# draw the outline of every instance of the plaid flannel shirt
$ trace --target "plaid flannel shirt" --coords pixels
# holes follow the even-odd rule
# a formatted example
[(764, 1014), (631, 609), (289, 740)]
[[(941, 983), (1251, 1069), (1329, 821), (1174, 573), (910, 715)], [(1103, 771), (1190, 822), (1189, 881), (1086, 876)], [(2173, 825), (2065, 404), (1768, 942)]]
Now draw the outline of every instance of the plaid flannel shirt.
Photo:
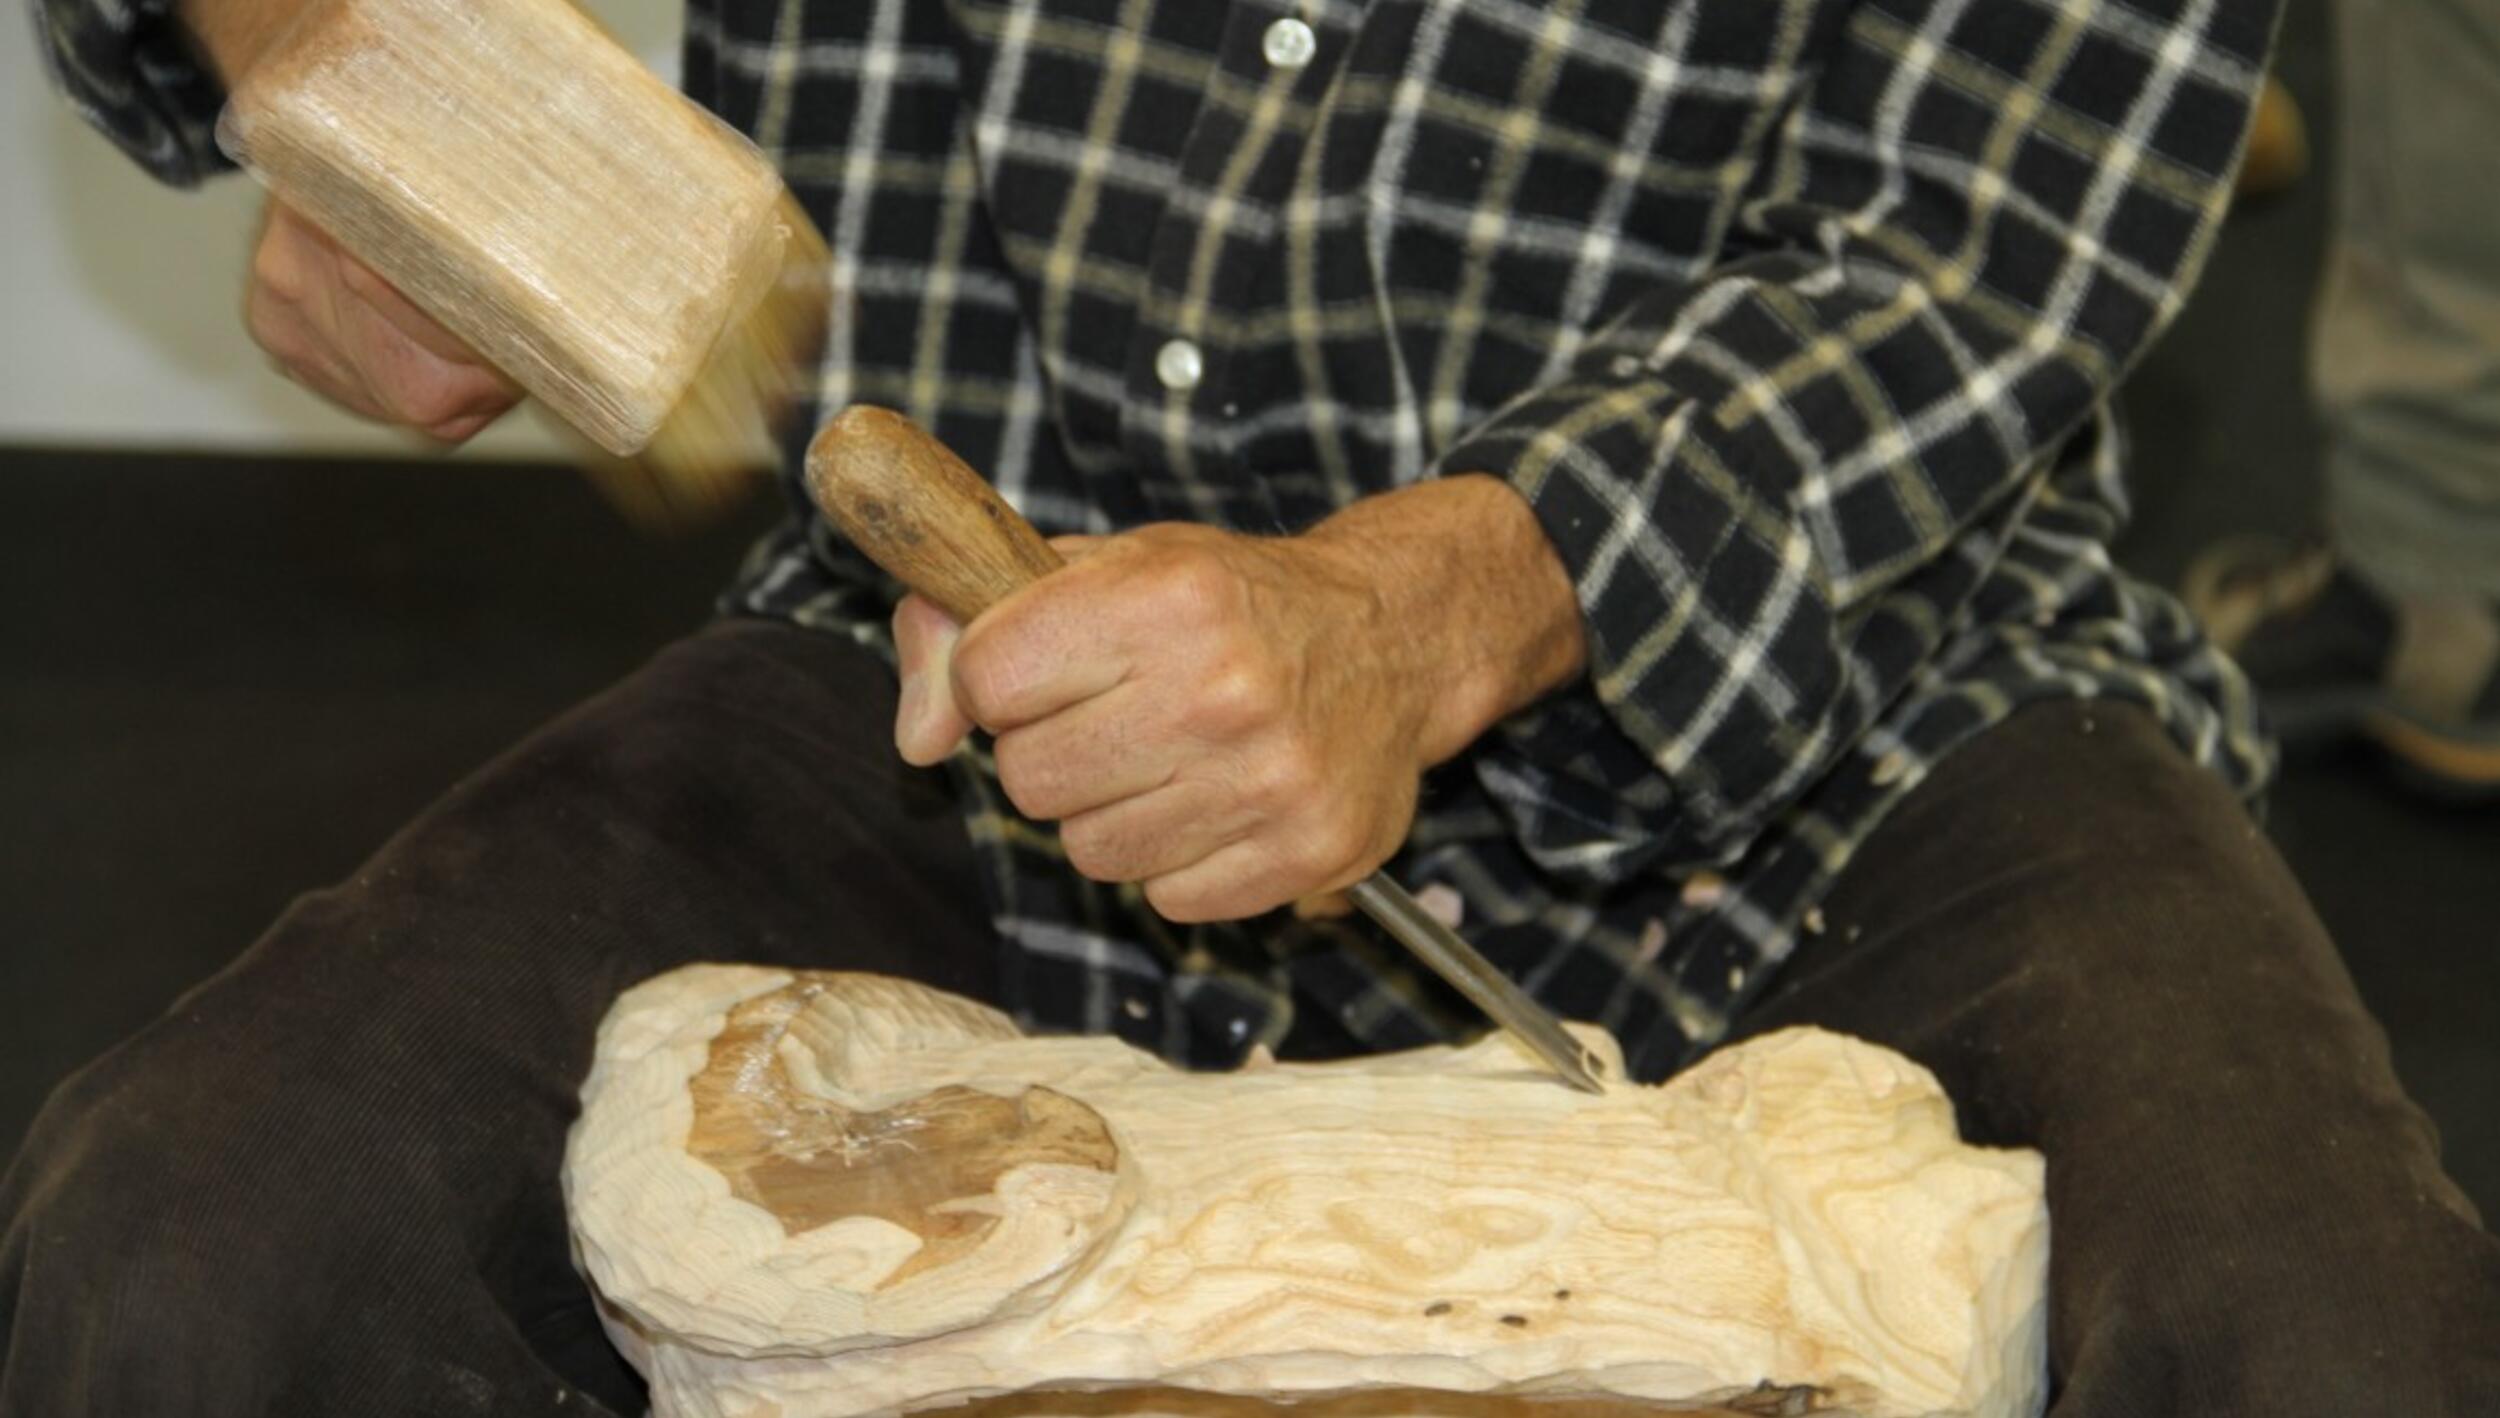
[[(1853, 849), (1942, 756), (2030, 701), (2099, 697), (2149, 709), (2187, 753), (2252, 793), (2269, 766), (2245, 686), (2170, 600), (2117, 572), (2105, 548), (2126, 510), (2112, 389), (2182, 301), (2218, 224), (2276, 14), (2269, 0), (694, 0), (685, 41), (688, 90), (763, 145), (832, 240), (840, 294), (817, 392), (820, 412), (861, 400), (901, 408), (947, 441), (1048, 532), (1107, 532), (1167, 518), (1287, 534), (1364, 495), (1450, 472), (1500, 475), (1532, 506), (1575, 581), (1590, 644), (1588, 673), (1428, 776), (1411, 840), (1390, 868), (1551, 1007), (1613, 1029), (1637, 1074), (1656, 1077), (1720, 1033), (1804, 935)], [(1115, 1033), (1195, 1064), (1229, 1064), (1255, 1044), (1315, 1050), (1416, 1045), (1474, 1028), (1467, 1009), (1361, 922), (1288, 919), (1183, 929), (1068, 868), (1049, 826), (1016, 815), (977, 744), (951, 766), (992, 885), (1011, 1001), (1031, 1025)], [(165, 177), (183, 181), (214, 163), (200, 81), (165, 35), (165, 0), (36, 0), (64, 77), (84, 109)], [(892, 587), (807, 511), (792, 479), (793, 520), (757, 550), (727, 602), (885, 649)]]

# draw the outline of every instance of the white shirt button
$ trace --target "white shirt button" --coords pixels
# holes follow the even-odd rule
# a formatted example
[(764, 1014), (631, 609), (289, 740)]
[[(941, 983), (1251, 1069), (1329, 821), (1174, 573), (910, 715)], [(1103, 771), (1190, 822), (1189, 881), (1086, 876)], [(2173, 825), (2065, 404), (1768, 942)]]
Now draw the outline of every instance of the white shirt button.
[(1155, 372), (1158, 379), (1168, 390), (1183, 391), (1194, 389), (1200, 382), (1204, 373), (1202, 353), (1196, 345), (1184, 339), (1172, 339), (1161, 346), (1155, 360)]
[(1294, 18), (1285, 18), (1272, 23), (1264, 32), (1262, 45), (1263, 55), (1272, 66), (1280, 70), (1294, 71), (1305, 67), (1316, 54), (1316, 41), (1313, 31), (1305, 22)]

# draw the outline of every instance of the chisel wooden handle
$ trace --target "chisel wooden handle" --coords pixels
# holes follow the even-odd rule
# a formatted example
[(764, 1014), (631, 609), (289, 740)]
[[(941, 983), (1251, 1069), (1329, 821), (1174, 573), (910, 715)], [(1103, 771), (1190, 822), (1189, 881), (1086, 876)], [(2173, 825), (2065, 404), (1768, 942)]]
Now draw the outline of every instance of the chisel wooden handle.
[(810, 443), (806, 463), (806, 483), (818, 509), (877, 565), (966, 624), (992, 604), (1064, 564), (1034, 527), (952, 452), (903, 414), (858, 404), (828, 421)]

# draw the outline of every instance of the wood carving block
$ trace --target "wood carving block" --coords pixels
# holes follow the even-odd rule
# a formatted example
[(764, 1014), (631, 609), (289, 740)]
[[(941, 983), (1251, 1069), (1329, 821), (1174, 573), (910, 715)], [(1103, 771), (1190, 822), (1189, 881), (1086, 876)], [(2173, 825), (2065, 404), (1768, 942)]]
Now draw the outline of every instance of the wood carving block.
[(1964, 1146), (1933, 1077), (1888, 1050), (1817, 1030), (1788, 1030), (1724, 1050), (1658, 1088), (1625, 1083), (1610, 1039), (1583, 1030), (1613, 1079), (1601, 1097), (1559, 1087), (1505, 1037), (1333, 1064), (1265, 1064), (1222, 1075), (1184, 1073), (1111, 1038), (1024, 1037), (998, 1012), (922, 986), (875, 976), (697, 965), (628, 990), (604, 1022), (564, 1170), (577, 1254), (619, 1345), (649, 1379), (659, 1418), (803, 1418), (873, 1412), (1506, 1415), (1855, 1413), (1866, 1418), (2017, 1418), (2043, 1404), (2047, 1225), (2038, 1155)]

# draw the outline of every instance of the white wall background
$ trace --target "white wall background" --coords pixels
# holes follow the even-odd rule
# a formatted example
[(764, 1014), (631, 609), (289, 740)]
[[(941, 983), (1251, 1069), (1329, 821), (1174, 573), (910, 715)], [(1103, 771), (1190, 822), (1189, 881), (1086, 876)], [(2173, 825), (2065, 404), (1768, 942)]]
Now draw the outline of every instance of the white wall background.
[[(259, 190), (238, 175), (189, 193), (158, 187), (57, 99), (27, 34), (22, 4), (0, 0), (0, 94), (0, 443), (234, 450), (421, 452), (410, 440), (337, 412), (272, 372), (241, 326), (242, 277), (259, 212)], [(676, 0), (589, 0), (588, 7), (653, 67), (673, 75), (680, 10)], [(559, 446), (534, 415), (522, 411), (472, 443), (471, 455), (512, 458), (551, 454)]]

